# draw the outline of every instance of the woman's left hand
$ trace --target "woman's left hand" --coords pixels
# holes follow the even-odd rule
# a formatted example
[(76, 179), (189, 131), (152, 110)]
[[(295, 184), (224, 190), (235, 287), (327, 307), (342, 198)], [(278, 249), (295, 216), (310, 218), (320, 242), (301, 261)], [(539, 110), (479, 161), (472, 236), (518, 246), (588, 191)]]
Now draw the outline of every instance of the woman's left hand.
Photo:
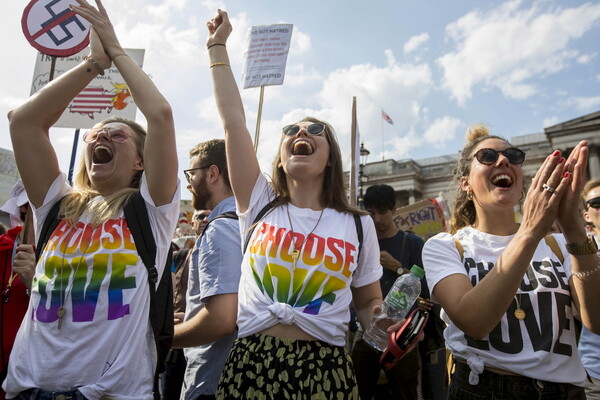
[(558, 208), (557, 217), (557, 221), (562, 232), (565, 233), (573, 229), (580, 229), (583, 225), (578, 211), (581, 193), (587, 178), (586, 175), (587, 164), (589, 152), (588, 141), (580, 141), (571, 152), (565, 164), (563, 179), (570, 179), (569, 183), (563, 190), (562, 198)]

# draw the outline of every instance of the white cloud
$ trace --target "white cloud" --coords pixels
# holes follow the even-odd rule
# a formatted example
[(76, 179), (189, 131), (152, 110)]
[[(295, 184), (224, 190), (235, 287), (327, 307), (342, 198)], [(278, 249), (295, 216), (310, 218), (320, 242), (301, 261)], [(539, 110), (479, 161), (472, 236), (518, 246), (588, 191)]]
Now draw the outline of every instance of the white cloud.
[(557, 124), (562, 121), (561, 120), (559, 117), (555, 116), (550, 116), (552, 117), (545, 118), (543, 122), (543, 127), (546, 128)]
[(447, 40), (454, 43), (455, 50), (444, 55), (436, 61), (443, 71), (443, 87), (451, 92), (451, 96), (462, 106), (471, 98), (474, 86), (493, 87), (499, 88), (506, 97), (521, 99), (531, 96), (538, 90), (532, 80), (537, 77), (555, 73), (564, 69), (581, 54), (577, 51), (568, 48), (574, 39), (581, 37), (600, 20), (600, 4), (587, 3), (577, 8), (564, 9), (558, 8), (551, 8), (544, 2), (536, 2), (529, 8), (522, 7), (522, 0), (513, 0), (487, 12), (479, 10), (472, 11), (446, 27)]
[(460, 120), (454, 117), (444, 116), (444, 117), (435, 119), (427, 129), (424, 134), (424, 137), (427, 143), (431, 144), (438, 148), (443, 148), (446, 143), (451, 141), (456, 137), (457, 129), (463, 125)]
[(594, 97), (576, 97), (569, 99), (568, 103), (576, 108), (582, 112), (587, 113), (587, 112), (596, 111), (600, 104), (600, 96), (596, 96)]
[(587, 64), (593, 60), (596, 56), (596, 53), (592, 53), (588, 54), (584, 54), (580, 55), (577, 59), (577, 62), (581, 64)]
[(422, 33), (422, 34), (411, 37), (404, 45), (404, 53), (407, 54), (413, 52), (429, 40), (429, 34), (427, 33)]

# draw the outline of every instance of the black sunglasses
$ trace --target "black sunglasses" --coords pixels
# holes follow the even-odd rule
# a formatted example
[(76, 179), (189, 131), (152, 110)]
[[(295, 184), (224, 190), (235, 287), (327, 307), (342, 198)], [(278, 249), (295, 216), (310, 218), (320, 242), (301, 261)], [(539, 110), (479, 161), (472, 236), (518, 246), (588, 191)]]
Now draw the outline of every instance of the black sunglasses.
[(197, 170), (208, 168), (211, 166), (209, 164), (208, 166), (204, 166), (195, 168), (187, 169), (183, 171), (188, 183), (191, 183), (191, 179), (193, 178), (193, 174), (190, 172)]
[[(320, 135), (325, 129), (325, 125), (321, 123), (312, 123), (304, 128), (309, 134), (314, 135)], [(284, 126), (282, 130), (284, 135), (289, 136), (293, 136), (297, 134), (303, 128), (296, 124)]]
[(515, 147), (511, 147), (501, 151), (496, 150), (488, 148), (484, 148), (477, 151), (474, 156), (480, 163), (486, 165), (490, 165), (496, 162), (499, 158), (499, 154), (503, 154), (507, 158), (510, 163), (515, 165), (524, 163), (525, 157), (525, 152)]
[(596, 197), (586, 201), (586, 205), (589, 207), (596, 209), (600, 208), (600, 197)]

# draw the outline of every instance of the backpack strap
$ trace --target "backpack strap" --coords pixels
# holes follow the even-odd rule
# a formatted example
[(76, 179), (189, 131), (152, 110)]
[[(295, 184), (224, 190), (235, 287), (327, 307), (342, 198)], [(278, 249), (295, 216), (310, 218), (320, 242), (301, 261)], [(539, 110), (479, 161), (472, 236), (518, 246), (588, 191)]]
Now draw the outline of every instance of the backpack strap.
[(546, 235), (544, 239), (546, 243), (551, 249), (556, 256), (557, 256), (561, 263), (562, 265), (564, 262), (564, 257), (562, 252), (555, 237), (552, 235)]
[(140, 191), (134, 193), (123, 207), (125, 218), (136, 245), (137, 251), (148, 271), (148, 279), (150, 295), (150, 307), (149, 318), (152, 329), (157, 351), (157, 366), (154, 381), (154, 394), (156, 399), (159, 393), (158, 380), (159, 374), (164, 371), (165, 359), (171, 346), (174, 332), (173, 292), (171, 270), (166, 267), (172, 264), (172, 252), (168, 251), (166, 265), (159, 280), (158, 274), (155, 263), (157, 249), (155, 239), (152, 233), (146, 205)]
[(363, 241), (363, 228), (361, 218), (362, 217), (358, 214), (353, 214), (353, 216), (357, 233), (359, 243), (358, 254), (356, 259), (357, 265), (358, 263), (358, 259), (360, 255), (362, 249)]
[(219, 215), (211, 220), (206, 224), (200, 236), (197, 241), (199, 244), (206, 231), (206, 228), (214, 221), (218, 219), (222, 219), (225, 218), (238, 220), (239, 218), (236, 212), (232, 211), (228, 211)]
[(36, 245), (35, 252), (36, 260), (38, 260), (43, 250), (51, 235), (58, 225), (60, 221), (58, 214), (62, 203), (66, 196), (57, 201), (52, 207), (48, 213), (45, 219)]
[(460, 241), (456, 238), (454, 238), (456, 248), (460, 256), (462, 262), (463, 260), (464, 262), (464, 249)]

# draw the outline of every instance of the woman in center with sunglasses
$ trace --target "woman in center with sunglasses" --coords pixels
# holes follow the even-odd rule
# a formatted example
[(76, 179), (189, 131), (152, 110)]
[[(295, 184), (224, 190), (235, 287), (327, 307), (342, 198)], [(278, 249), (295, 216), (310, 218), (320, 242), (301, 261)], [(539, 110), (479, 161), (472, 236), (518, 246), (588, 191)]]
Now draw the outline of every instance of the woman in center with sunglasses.
[[(96, 0), (98, 10), (84, 0), (78, 0), (71, 8), (92, 24), (89, 57), (53, 81), (9, 114), (11, 135), (17, 164), (36, 218), (38, 235), (50, 210), (63, 197), (58, 215), (60, 222), (50, 236), (36, 267), (28, 313), (19, 330), (9, 364), (8, 376), (4, 382), (7, 398), (20, 400), (83, 399), (152, 400), (157, 355), (150, 322), (150, 292), (148, 273), (139, 254), (123, 212), (124, 205), (132, 195), (141, 195), (146, 206), (151, 231), (156, 243), (155, 267), (161, 279), (179, 212), (179, 189), (174, 124), (170, 105), (144, 71), (124, 51), (117, 38), (111, 22), (100, 0)], [(111, 119), (98, 124), (84, 135), (83, 157), (72, 188), (66, 182), (66, 175), (60, 171), (56, 154), (49, 137), (49, 130), (71, 102), (98, 75), (114, 64), (129, 88), (137, 106), (147, 119), (147, 132), (137, 123), (123, 119)]]
[[(218, 399), (358, 399), (358, 392), (350, 357), (344, 347), (350, 317), (349, 306), (352, 301), (360, 321), (365, 327), (370, 322), (374, 306), (381, 304), (379, 251), (373, 221), (348, 205), (344, 188), (341, 154), (332, 129), (328, 124), (313, 118), (305, 118), (283, 128), (278, 154), (273, 163), (272, 183), (261, 173), (246, 122), (239, 91), (229, 65), (226, 42), (232, 29), (227, 14), (219, 9), (218, 15), (208, 24), (209, 33), (207, 43), (216, 102), (224, 126), (229, 174), (237, 205), (243, 242), (247, 235), (251, 235), (244, 255), (238, 297), (238, 339), (234, 344), (221, 377), (217, 394)], [(273, 205), (255, 225), (255, 220), (263, 208), (274, 200)], [(359, 217), (363, 239), (360, 247), (355, 215)]]
[[(455, 172), (456, 196), (451, 224), (451, 234), (441, 233), (430, 239), (424, 246), (423, 259), (426, 275), (433, 297), (443, 308), (442, 318), (449, 324), (444, 333), (447, 347), (452, 351), (456, 366), (449, 392), (450, 399), (584, 399), (586, 373), (578, 356), (574, 315), (578, 314), (585, 326), (595, 331), (600, 330), (600, 271), (599, 258), (590, 244), (578, 214), (577, 200), (584, 184), (588, 153), (587, 142), (580, 142), (565, 161), (558, 150), (547, 157), (533, 179), (524, 201), (522, 223), (515, 222), (515, 209), (525, 193), (523, 167), (526, 154), (498, 136), (490, 136), (485, 126), (477, 126), (469, 131)], [(548, 236), (548, 232), (556, 219), (563, 234)]]

